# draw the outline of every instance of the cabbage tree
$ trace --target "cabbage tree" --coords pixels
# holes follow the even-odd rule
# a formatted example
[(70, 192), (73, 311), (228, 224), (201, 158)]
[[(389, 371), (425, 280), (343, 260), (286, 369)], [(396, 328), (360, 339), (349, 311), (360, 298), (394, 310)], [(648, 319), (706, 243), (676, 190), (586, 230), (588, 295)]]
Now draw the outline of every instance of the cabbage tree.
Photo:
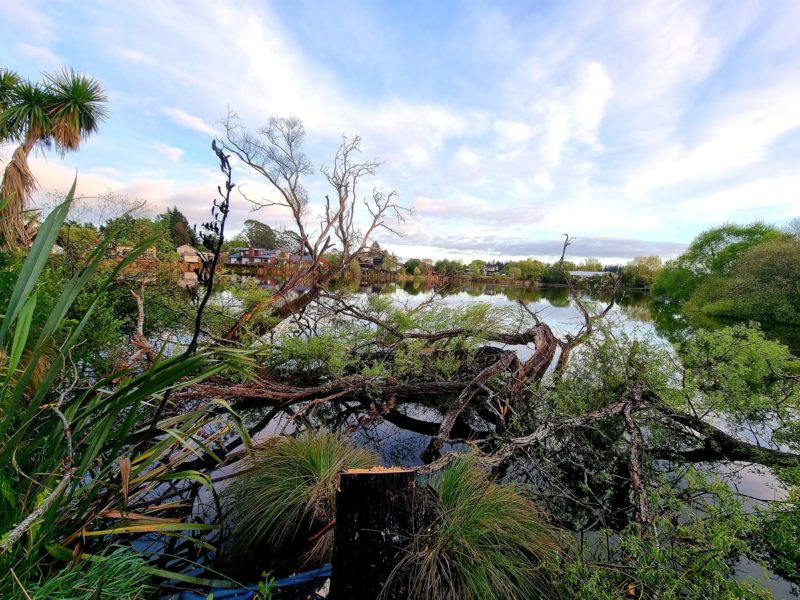
[(5, 168), (0, 186), (0, 236), (6, 249), (30, 243), (30, 234), (25, 225), (23, 216), (36, 182), (28, 164), (28, 156), (36, 146), (47, 148), (53, 147), (63, 155), (66, 151), (75, 151), (88, 136), (97, 131), (99, 124), (107, 115), (105, 104), (108, 96), (98, 81), (74, 70), (65, 68), (52, 74), (45, 74), (43, 82), (29, 81), (8, 70), (0, 70), (0, 142), (15, 142), (19, 144)]

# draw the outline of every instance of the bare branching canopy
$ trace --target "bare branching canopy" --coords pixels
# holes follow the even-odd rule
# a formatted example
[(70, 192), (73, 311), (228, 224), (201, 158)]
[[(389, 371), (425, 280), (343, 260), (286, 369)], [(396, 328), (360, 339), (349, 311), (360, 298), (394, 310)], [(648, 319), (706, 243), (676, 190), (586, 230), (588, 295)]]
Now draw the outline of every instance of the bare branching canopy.
[[(226, 138), (220, 141), (221, 146), (265, 179), (277, 194), (272, 198), (254, 198), (239, 190), (256, 209), (273, 206), (288, 209), (299, 237), (298, 244), (306, 256), (272, 300), (274, 310), (288, 314), (316, 298), (322, 285), (347, 271), (351, 264), (366, 248), (369, 240), (380, 229), (400, 235), (396, 227), (409, 211), (398, 204), (395, 190), (387, 193), (373, 189), (362, 198), (360, 186), (369, 178), (375, 175), (381, 163), (374, 159), (364, 161), (361, 157), (361, 138), (343, 136), (331, 165), (319, 169), (333, 190), (325, 195), (318, 222), (314, 221), (309, 195), (303, 180), (316, 170), (301, 148), (306, 135), (302, 121), (297, 118), (270, 118), (267, 124), (252, 133), (244, 126), (236, 112), (230, 110), (223, 122)], [(291, 305), (280, 308), (278, 303), (302, 280), (312, 283), (311, 290)], [(336, 250), (341, 260), (334, 267), (324, 266), (323, 255)], [(241, 323), (228, 332), (233, 335)], [(245, 315), (245, 322), (252, 316)]]
[(224, 147), (269, 182), (278, 195), (274, 199), (246, 197), (257, 208), (276, 206), (288, 208), (299, 234), (303, 249), (311, 256), (313, 269), (319, 265), (319, 259), (327, 252), (335, 248), (341, 252), (342, 261), (339, 270), (345, 270), (353, 258), (366, 247), (367, 240), (380, 228), (400, 235), (392, 224), (403, 220), (405, 209), (396, 203), (397, 195), (394, 191), (385, 193), (373, 188), (367, 197), (360, 198), (360, 185), (364, 179), (375, 175), (381, 163), (376, 160), (361, 160), (361, 138), (343, 136), (331, 166), (323, 166), (320, 170), (332, 188), (332, 193), (327, 194), (319, 223), (312, 223), (308, 192), (302, 179), (314, 173), (313, 165), (303, 151), (302, 146), (306, 134), (302, 121), (295, 117), (281, 118), (273, 117), (254, 134), (246, 129), (235, 112), (230, 111), (223, 123), (225, 130)]

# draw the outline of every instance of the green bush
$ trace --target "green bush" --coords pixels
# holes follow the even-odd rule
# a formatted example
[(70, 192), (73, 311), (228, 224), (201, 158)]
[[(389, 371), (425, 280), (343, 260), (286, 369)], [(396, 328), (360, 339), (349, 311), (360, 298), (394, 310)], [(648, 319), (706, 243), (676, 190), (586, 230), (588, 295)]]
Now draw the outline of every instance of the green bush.
[(234, 524), (232, 533), (234, 541), (233, 552), (250, 560), (257, 559), (264, 548), (276, 555), (290, 546), (302, 550), (302, 564), (318, 564), (329, 559), (333, 540), (332, 529), (320, 536), (312, 543), (306, 543), (308, 538), (323, 528), (335, 517), (335, 495), (341, 471), (350, 468), (368, 468), (377, 464), (377, 458), (370, 452), (355, 447), (350, 441), (330, 432), (317, 435), (305, 435), (301, 437), (274, 437), (253, 449), (248, 466), (234, 481), (226, 492), (230, 516)]
[(552, 598), (554, 594), (554, 586), (543, 564), (558, 552), (559, 544), (552, 529), (530, 500), (516, 486), (496, 484), (489, 479), (482, 467), (473, 456), (463, 456), (456, 459), (435, 484), (434, 522), (415, 539), (410, 554), (400, 563), (396, 572), (410, 575), (411, 597), (433, 600), (475, 600)]

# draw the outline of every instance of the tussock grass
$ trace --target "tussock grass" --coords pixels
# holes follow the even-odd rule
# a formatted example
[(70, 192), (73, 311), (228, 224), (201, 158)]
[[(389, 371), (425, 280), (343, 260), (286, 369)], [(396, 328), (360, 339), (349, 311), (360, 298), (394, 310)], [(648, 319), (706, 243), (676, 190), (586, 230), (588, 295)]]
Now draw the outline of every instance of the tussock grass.
[(432, 525), (415, 538), (412, 553), (397, 567), (396, 574), (406, 573), (411, 590), (410, 597), (434, 600), (475, 600), (552, 598), (558, 596), (543, 565), (559, 548), (557, 537), (536, 507), (516, 486), (496, 484), (490, 480), (481, 466), (472, 456), (457, 458), (453, 465), (443, 473), (435, 484), (434, 515)]
[[(142, 600), (149, 597), (153, 589), (148, 583), (149, 576), (146, 572), (146, 563), (143, 557), (126, 549), (118, 549), (106, 557), (88, 561), (61, 571), (45, 580), (41, 583), (26, 590), (31, 600)], [(17, 587), (18, 593), (12, 600), (24, 600), (25, 594)]]
[(290, 547), (302, 552), (302, 565), (317, 564), (329, 559), (333, 542), (332, 528), (309, 543), (309, 538), (318, 532), (335, 517), (335, 496), (341, 470), (349, 468), (368, 468), (377, 465), (377, 457), (368, 451), (355, 447), (352, 442), (336, 434), (322, 433), (298, 437), (276, 437), (253, 449), (247, 468), (237, 477), (226, 492), (228, 509), (235, 524), (233, 531), (234, 552), (251, 560), (263, 554), (265, 547), (275, 556)]

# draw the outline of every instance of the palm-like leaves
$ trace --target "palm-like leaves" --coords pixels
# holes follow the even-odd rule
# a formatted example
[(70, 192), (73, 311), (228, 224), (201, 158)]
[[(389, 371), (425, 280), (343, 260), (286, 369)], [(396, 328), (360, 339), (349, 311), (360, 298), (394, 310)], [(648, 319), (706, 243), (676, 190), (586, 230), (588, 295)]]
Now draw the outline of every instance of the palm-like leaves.
[[(3, 115), (11, 102), (14, 91), (21, 81), (20, 77), (14, 72), (9, 70), (0, 68), (0, 115)], [(0, 141), (5, 141), (8, 137), (8, 133), (5, 127), (5, 120), (0, 118)]]
[(62, 151), (76, 150), (83, 139), (97, 131), (100, 122), (108, 116), (104, 105), (107, 100), (107, 95), (98, 81), (71, 69), (64, 69), (52, 74), (46, 74), (48, 103), (48, 116), (50, 120), (53, 140)]
[(104, 105), (107, 100), (107, 95), (98, 81), (72, 69), (64, 69), (52, 74), (46, 74), (43, 84), (22, 80), (13, 72), (0, 70), (0, 141), (14, 140), (21, 143), (6, 168), (0, 188), (0, 199), (6, 203), (0, 211), (0, 235), (8, 247), (14, 247), (18, 243), (27, 244), (29, 236), (21, 218), (29, 197), (36, 185), (26, 159), (35, 145), (53, 143), (61, 153), (77, 150), (83, 140), (97, 130), (99, 123), (108, 115)]
[(44, 141), (48, 139), (52, 127), (49, 114), (50, 100), (47, 90), (40, 85), (24, 79), (11, 89), (8, 95), (8, 104), (3, 114), (3, 121), (7, 129), (7, 136), (18, 141), (26, 140), (31, 146), (37, 142)]

